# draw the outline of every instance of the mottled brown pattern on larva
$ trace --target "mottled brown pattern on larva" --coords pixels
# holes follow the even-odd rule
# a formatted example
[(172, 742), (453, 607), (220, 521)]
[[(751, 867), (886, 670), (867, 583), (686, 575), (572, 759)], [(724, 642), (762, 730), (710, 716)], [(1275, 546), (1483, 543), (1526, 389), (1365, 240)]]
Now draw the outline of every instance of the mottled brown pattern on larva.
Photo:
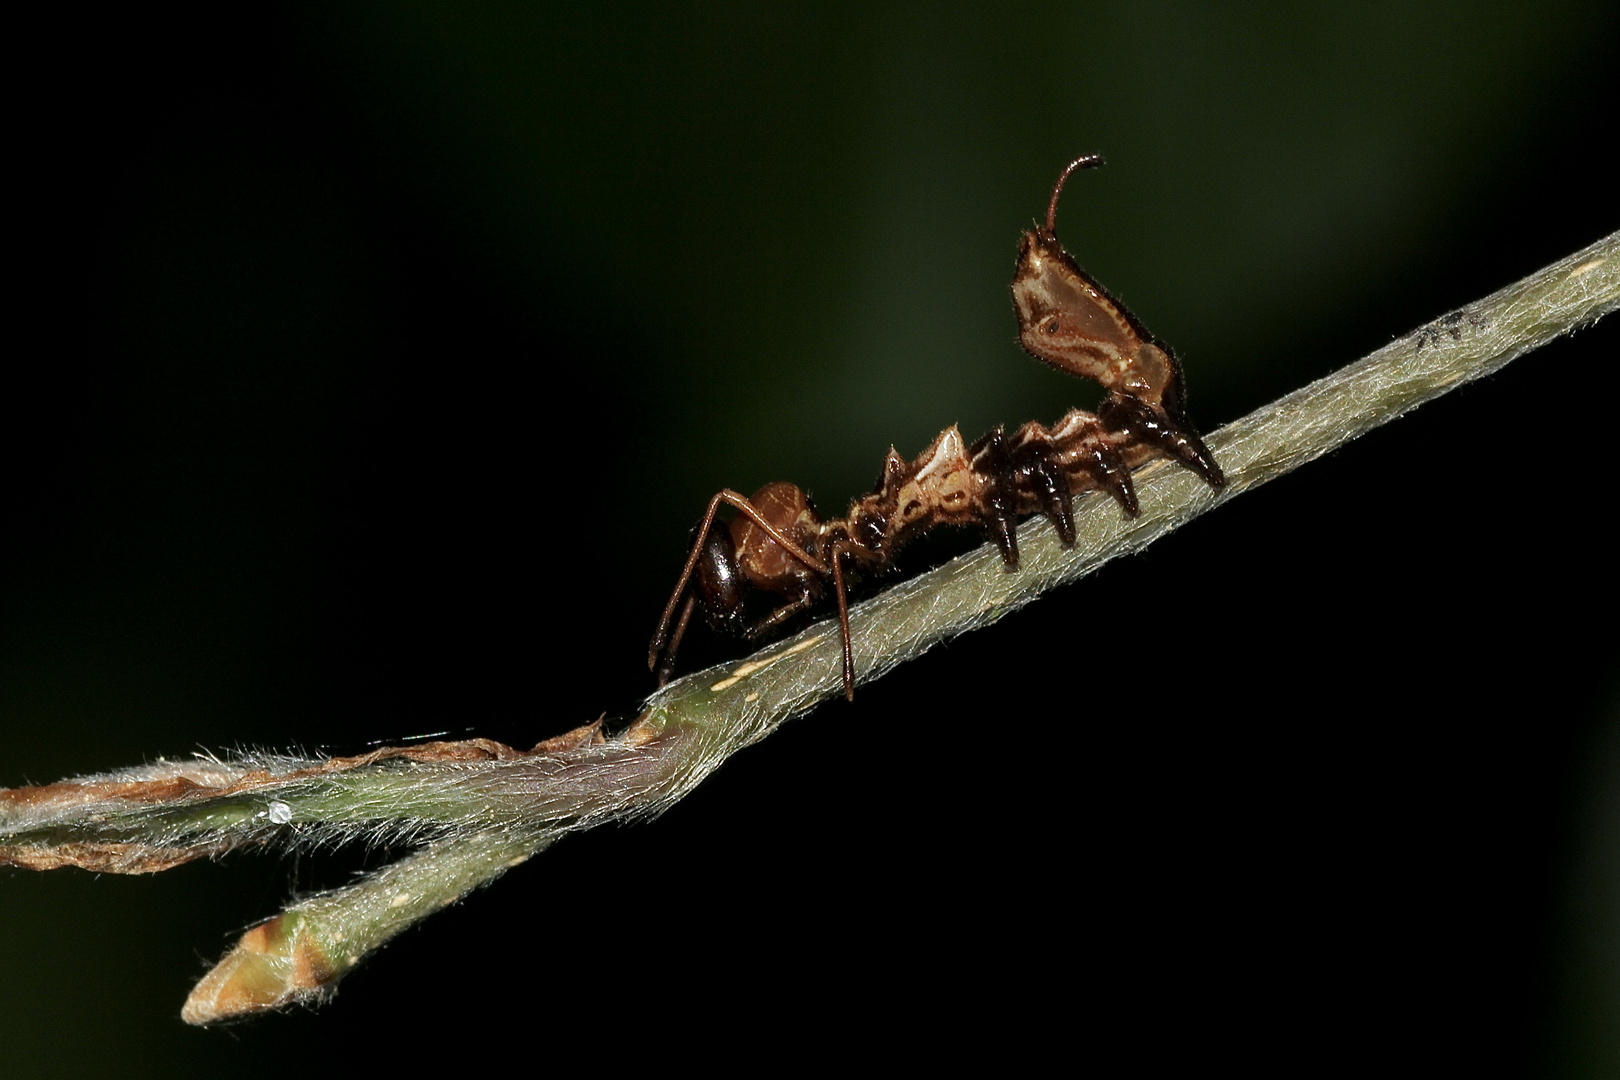
[[(1038, 359), (1071, 374), (1098, 381), (1106, 392), (1096, 415), (1073, 409), (1051, 428), (1027, 422), (1010, 437), (999, 427), (968, 447), (955, 425), (943, 432), (926, 451), (908, 463), (891, 447), (875, 491), (852, 502), (846, 517), (822, 521), (798, 487), (782, 481), (764, 486), (751, 499), (726, 489), (712, 499), (648, 652), (661, 686), (669, 677), (691, 616), (699, 606), (712, 629), (753, 639), (762, 636), (816, 604), (831, 585), (841, 621), (846, 696), (853, 697), (854, 669), (848, 621), (846, 577), (883, 570), (905, 544), (938, 525), (981, 526), (998, 546), (1010, 570), (1018, 567), (1017, 521), (1038, 512), (1051, 519), (1065, 545), (1074, 542), (1072, 499), (1081, 493), (1102, 489), (1113, 495), (1129, 517), (1139, 512), (1130, 470), (1158, 457), (1179, 460), (1218, 490), (1226, 478), (1185, 416), (1183, 376), (1176, 355), (1075, 262), (1054, 235), (1057, 198), (1071, 173), (1103, 163), (1093, 154), (1070, 163), (1054, 184), (1045, 225), (1023, 233), (1011, 289), (1021, 346)], [(771, 612), (751, 621), (745, 611), (749, 589), (784, 598)], [(740, 514), (724, 529), (713, 528), (720, 505), (733, 506)]]

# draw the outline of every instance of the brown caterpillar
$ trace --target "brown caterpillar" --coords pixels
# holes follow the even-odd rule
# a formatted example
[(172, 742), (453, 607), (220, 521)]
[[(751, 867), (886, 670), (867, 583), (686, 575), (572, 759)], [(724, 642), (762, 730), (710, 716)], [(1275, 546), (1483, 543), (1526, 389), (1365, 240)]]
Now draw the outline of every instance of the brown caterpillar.
[[(890, 448), (874, 492), (853, 501), (845, 517), (823, 520), (802, 490), (788, 482), (770, 482), (748, 498), (728, 488), (715, 495), (694, 534), (694, 543), (649, 647), (649, 666), (665, 684), (694, 610), (700, 604), (707, 623), (717, 632), (757, 639), (818, 603), (831, 585), (840, 617), (845, 695), (853, 699), (854, 675), (847, 602), (848, 579), (882, 571), (906, 544), (939, 525), (981, 526), (997, 544), (1009, 570), (1018, 568), (1017, 521), (1036, 512), (1049, 517), (1066, 547), (1074, 542), (1073, 497), (1098, 488), (1113, 494), (1128, 517), (1139, 512), (1130, 470), (1162, 456), (1182, 462), (1217, 490), (1226, 484), (1224, 474), (1185, 415), (1183, 375), (1175, 354), (1078, 265), (1055, 237), (1056, 204), (1065, 182), (1074, 171), (1104, 164), (1099, 154), (1072, 161), (1059, 176), (1051, 193), (1045, 227), (1023, 232), (1011, 288), (1021, 346), (1035, 357), (1064, 371), (1099, 382), (1106, 393), (1095, 414), (1073, 409), (1050, 428), (1029, 421), (1010, 436), (999, 427), (969, 445), (953, 425), (916, 459), (908, 462)], [(785, 601), (752, 622), (744, 609), (751, 591), (778, 594)], [(739, 516), (715, 528), (720, 506), (734, 506)]]

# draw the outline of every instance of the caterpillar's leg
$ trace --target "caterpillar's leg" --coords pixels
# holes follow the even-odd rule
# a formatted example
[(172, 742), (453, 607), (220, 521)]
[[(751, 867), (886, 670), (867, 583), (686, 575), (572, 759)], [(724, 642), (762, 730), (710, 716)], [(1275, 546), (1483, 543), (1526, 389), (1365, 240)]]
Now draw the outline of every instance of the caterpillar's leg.
[(1163, 408), (1157, 408), (1122, 394), (1110, 393), (1099, 406), (1099, 418), (1108, 429), (1126, 433), (1139, 443), (1154, 447), (1190, 468), (1215, 490), (1225, 487), (1226, 479), (1223, 472), (1198, 434), (1184, 419)]
[(1076, 541), (1072, 505), (1074, 494), (1099, 488), (1112, 494), (1128, 518), (1136, 516), (1140, 509), (1128, 467), (1110, 442), (1097, 416), (1074, 409), (1049, 431), (1032, 421), (1018, 431), (1013, 454), (1017, 467), (1044, 514), (1052, 521), (1065, 548)]
[(1000, 426), (972, 444), (968, 452), (974, 473), (982, 478), (985, 486), (985, 529), (996, 543), (1009, 570), (1016, 570), (1019, 563), (1017, 534), (1018, 498), (1014, 459), (1010, 443)]
[(1133, 518), (1139, 515), (1139, 504), (1129, 469), (1117, 449), (1107, 442), (1100, 440), (1091, 452), (1091, 458), (1086, 467), (1101, 487), (1115, 497), (1127, 517)]

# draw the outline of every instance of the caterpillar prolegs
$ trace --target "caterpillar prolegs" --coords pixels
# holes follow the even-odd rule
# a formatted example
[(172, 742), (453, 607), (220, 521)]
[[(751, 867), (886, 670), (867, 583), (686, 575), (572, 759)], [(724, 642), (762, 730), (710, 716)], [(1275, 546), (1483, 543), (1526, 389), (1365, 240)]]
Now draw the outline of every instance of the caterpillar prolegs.
[[(1216, 490), (1226, 484), (1222, 471), (1186, 417), (1182, 368), (1173, 351), (1077, 264), (1055, 236), (1056, 207), (1062, 188), (1072, 173), (1104, 163), (1097, 154), (1072, 161), (1058, 177), (1050, 197), (1045, 225), (1022, 233), (1011, 290), (1021, 346), (1038, 360), (1100, 384), (1106, 393), (1095, 414), (1073, 409), (1050, 428), (1031, 420), (1009, 435), (999, 427), (969, 445), (952, 425), (915, 459), (907, 462), (891, 447), (874, 491), (853, 501), (845, 517), (823, 520), (800, 488), (778, 480), (745, 497), (727, 488), (714, 496), (694, 534), (692, 548), (649, 647), (649, 664), (662, 686), (672, 673), (677, 651), (697, 608), (714, 631), (756, 640), (813, 607), (832, 590), (841, 622), (844, 692), (853, 699), (854, 675), (847, 598), (849, 580), (882, 571), (905, 545), (939, 525), (978, 526), (996, 543), (1009, 569), (1018, 568), (1017, 521), (1036, 512), (1049, 517), (1066, 547), (1074, 542), (1073, 498), (1099, 488), (1112, 494), (1128, 517), (1139, 513), (1130, 471), (1153, 459), (1171, 458), (1192, 469)], [(782, 602), (761, 616), (750, 616), (746, 601), (755, 592), (778, 595)], [(724, 504), (739, 512), (728, 524), (716, 516)]]

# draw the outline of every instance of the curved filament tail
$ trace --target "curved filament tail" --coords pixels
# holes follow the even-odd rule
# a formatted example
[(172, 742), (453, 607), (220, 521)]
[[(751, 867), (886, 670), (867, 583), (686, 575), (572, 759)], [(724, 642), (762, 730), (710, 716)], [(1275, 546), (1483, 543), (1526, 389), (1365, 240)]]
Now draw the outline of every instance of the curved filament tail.
[(1060, 193), (1066, 181), (1072, 173), (1082, 169), (1097, 167), (1105, 164), (1105, 159), (1099, 154), (1082, 155), (1073, 161), (1062, 171), (1055, 184), (1050, 198), (1046, 222), (1045, 231), (1050, 234), (1055, 233), (1055, 214)]

